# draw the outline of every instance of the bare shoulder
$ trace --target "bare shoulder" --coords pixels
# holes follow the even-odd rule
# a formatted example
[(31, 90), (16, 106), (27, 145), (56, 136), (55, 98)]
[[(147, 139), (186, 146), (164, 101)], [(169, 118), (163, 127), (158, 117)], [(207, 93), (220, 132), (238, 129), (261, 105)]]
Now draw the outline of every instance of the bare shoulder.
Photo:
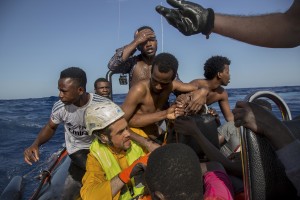
[(198, 87), (207, 87), (208, 85), (208, 84), (207, 80), (201, 79), (195, 79), (191, 81), (190, 82), (190, 83)]
[(141, 96), (145, 96), (148, 92), (149, 89), (148, 84), (149, 86), (149, 81), (147, 80), (142, 80), (144, 81), (140, 81), (135, 84), (130, 88), (129, 93), (131, 93), (139, 95), (141, 98)]

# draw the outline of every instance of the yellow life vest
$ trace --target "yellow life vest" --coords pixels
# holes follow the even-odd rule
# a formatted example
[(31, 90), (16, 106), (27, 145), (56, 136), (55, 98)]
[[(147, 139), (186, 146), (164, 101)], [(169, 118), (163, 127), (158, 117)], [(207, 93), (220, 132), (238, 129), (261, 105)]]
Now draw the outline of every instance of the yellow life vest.
[[(122, 170), (119, 165), (116, 159), (106, 145), (105, 145), (98, 141), (98, 139), (94, 139), (90, 147), (90, 151), (100, 163), (106, 175), (106, 180), (110, 180), (121, 172)], [(126, 152), (126, 158), (129, 165), (130, 165), (137, 159), (141, 156), (145, 155), (145, 154), (142, 148), (135, 143), (136, 142), (131, 141), (131, 146)], [(119, 199), (122, 200), (129, 200), (139, 195), (143, 194), (144, 190), (144, 186), (140, 187), (136, 187), (136, 186), (133, 179), (131, 179), (131, 180), (133, 187), (133, 194), (132, 196), (126, 184), (126, 191), (122, 191)]]

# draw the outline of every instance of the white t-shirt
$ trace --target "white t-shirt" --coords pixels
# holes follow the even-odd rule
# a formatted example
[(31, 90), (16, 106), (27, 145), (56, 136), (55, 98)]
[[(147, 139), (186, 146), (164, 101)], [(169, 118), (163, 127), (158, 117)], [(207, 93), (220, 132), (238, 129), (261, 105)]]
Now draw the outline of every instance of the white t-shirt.
[(52, 109), (51, 120), (56, 124), (64, 123), (65, 141), (67, 150), (69, 154), (71, 154), (79, 150), (84, 149), (89, 149), (91, 143), (95, 136), (89, 136), (85, 126), (84, 117), (84, 113), (87, 107), (97, 102), (110, 101), (110, 100), (106, 98), (89, 92), (90, 96), (89, 102), (85, 105), (81, 107), (78, 107), (72, 104), (70, 105), (66, 105), (62, 102), (60, 100), (55, 103)]

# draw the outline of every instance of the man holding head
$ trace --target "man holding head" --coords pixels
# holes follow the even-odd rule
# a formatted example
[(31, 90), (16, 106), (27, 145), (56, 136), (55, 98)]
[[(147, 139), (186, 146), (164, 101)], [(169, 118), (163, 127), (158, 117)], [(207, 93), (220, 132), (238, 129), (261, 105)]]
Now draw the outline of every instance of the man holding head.
[[(149, 79), (150, 77), (151, 66), (157, 50), (157, 42), (155, 34), (152, 28), (148, 26), (142, 26), (135, 31), (134, 36), (134, 40), (128, 44), (116, 50), (116, 52), (107, 65), (109, 69), (116, 73), (129, 73), (129, 87), (131, 87), (137, 82), (141, 80)], [(139, 55), (133, 55), (137, 50), (141, 51)]]

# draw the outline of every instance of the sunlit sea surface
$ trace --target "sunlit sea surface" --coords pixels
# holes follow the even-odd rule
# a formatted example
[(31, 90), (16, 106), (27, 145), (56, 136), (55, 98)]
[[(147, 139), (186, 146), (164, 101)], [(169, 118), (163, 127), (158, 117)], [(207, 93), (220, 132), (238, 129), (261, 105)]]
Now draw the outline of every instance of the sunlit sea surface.
[[(52, 106), (59, 99), (56, 97), (52, 97), (9, 100), (0, 100), (0, 133), (1, 137), (0, 142), (0, 195), (11, 179), (16, 175), (20, 175), (24, 177), (24, 194), (23, 199), (28, 199), (32, 195), (35, 188), (38, 184), (38, 180), (36, 180), (35, 176), (46, 167), (45, 162), (49, 156), (62, 146), (64, 139), (63, 128), (61, 124), (58, 129), (54, 137), (47, 143), (40, 148), (40, 161), (32, 166), (30, 166), (24, 162), (23, 156), (23, 152), (26, 147), (30, 146), (41, 129), (49, 119)], [(268, 90), (276, 93), (284, 100), (291, 110), (292, 117), (299, 116), (300, 114), (300, 86), (289, 86), (285, 87), (254, 88), (232, 89), (228, 89), (230, 106), (234, 108), (236, 100), (243, 100), (245, 96), (254, 91), (261, 90)], [(126, 95), (127, 94), (115, 94), (113, 97), (114, 102), (121, 105)], [(274, 103), (273, 110), (278, 117), (280, 115)], [(212, 105), (219, 113), (220, 111), (217, 103)], [(172, 97), (171, 101), (175, 99)], [(224, 122), (224, 119), (220, 121)]]

